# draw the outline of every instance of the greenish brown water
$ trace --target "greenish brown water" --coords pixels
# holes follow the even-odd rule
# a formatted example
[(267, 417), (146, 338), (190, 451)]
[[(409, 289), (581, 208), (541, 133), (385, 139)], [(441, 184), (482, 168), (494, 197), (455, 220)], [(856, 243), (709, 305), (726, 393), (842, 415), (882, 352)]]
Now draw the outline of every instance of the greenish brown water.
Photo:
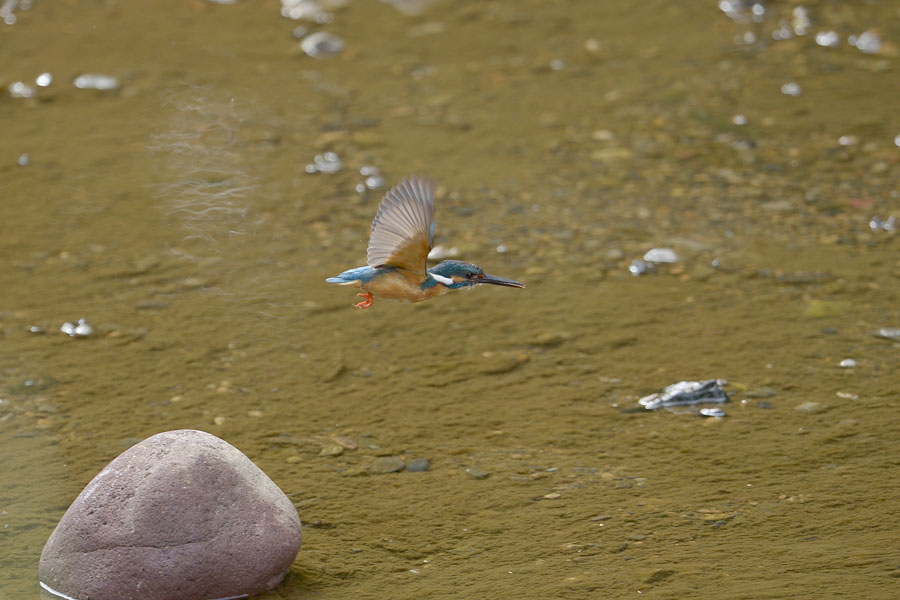
[[(894, 2), (809, 2), (810, 33), (777, 43), (771, 36), (795, 5), (773, 2), (759, 24), (735, 22), (710, 2), (438, 2), (416, 17), (385, 4), (358, 0), (335, 12), (326, 29), (347, 41), (341, 56), (318, 60), (303, 55), (278, 2), (37, 2), (0, 29), (0, 85), (53, 73), (54, 83), (33, 99), (0, 97), (0, 291), (0, 536), (0, 596), (35, 599), (40, 549), (70, 502), (107, 462), (137, 440), (168, 429), (197, 428), (218, 435), (248, 454), (294, 500), (304, 524), (304, 544), (288, 579), (272, 596), (286, 598), (803, 598), (894, 598), (900, 569), (897, 474), (900, 345), (873, 332), (900, 325), (900, 233), (871, 229), (872, 216), (900, 215), (900, 114), (897, 110), (900, 16)], [(367, 231), (383, 190), (358, 194), (361, 165), (377, 164), (390, 185), (410, 173), (429, 172), (440, 181), (437, 241), (495, 274), (527, 282), (525, 291), (491, 287), (415, 305), (383, 301), (357, 312), (352, 291), (323, 283), (325, 278), (364, 262)], [(728, 418), (632, 411), (639, 397), (681, 379), (729, 379)], [(683, 261), (638, 278), (627, 266), (652, 247), (674, 247)], [(368, 474), (381, 456), (430, 459), (431, 472)], [(109, 92), (76, 89), (70, 82), (82, 72), (117, 76), (122, 86)], [(305, 174), (304, 166), (325, 150), (338, 152), (345, 167), (337, 174)], [(848, 45), (846, 37), (872, 29), (884, 43), (870, 55)], [(58, 327), (85, 316), (96, 330), (88, 339), (69, 339)], [(817, 46), (814, 33), (838, 32), (840, 47)], [(792, 80), (803, 90), (796, 98), (780, 92)]]

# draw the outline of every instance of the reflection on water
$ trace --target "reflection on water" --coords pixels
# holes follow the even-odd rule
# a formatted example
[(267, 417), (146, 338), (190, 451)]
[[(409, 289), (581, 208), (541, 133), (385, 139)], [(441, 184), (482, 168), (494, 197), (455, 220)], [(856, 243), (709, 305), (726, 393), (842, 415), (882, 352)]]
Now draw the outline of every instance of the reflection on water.
[[(782, 596), (786, 588), (874, 598), (896, 580), (895, 525), (883, 516), (900, 501), (893, 483), (897, 354), (900, 278), (895, 221), (900, 215), (900, 114), (895, 110), (899, 23), (891, 3), (551, 3), (521, 2), (138, 3), (99, 5), (3, 2), (0, 167), (4, 180), (0, 244), (0, 440), (0, 510), (7, 551), (0, 561), (3, 597), (37, 597), (37, 557), (53, 526), (82, 487), (121, 450), (159, 431), (186, 427), (208, 430), (244, 450), (290, 495), (307, 526), (303, 549), (279, 596), (402, 597), (458, 595), (461, 581), (474, 596), (623, 597), (657, 588), (669, 598)], [(448, 296), (420, 305), (386, 302), (361, 312), (323, 279), (362, 259), (372, 217), (385, 187), (418, 172), (443, 182), (437, 193), (438, 251), (528, 283), (514, 299), (495, 288)], [(726, 418), (634, 411), (639, 400), (676, 381), (729, 380)], [(341, 51), (313, 59), (301, 44), (320, 32), (343, 39)], [(379, 464), (409, 464), (426, 458), (428, 472), (383, 472)], [(69, 337), (60, 328), (89, 322), (93, 335)], [(281, 15), (289, 7), (313, 11), (298, 21)]]

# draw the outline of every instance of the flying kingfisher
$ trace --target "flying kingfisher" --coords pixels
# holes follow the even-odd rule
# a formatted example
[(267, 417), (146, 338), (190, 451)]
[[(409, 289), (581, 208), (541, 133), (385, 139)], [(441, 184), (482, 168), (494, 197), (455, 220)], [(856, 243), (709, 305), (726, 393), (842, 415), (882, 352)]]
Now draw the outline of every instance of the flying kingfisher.
[(354, 306), (363, 310), (373, 305), (374, 297), (418, 302), (442, 295), (452, 289), (471, 288), (479, 284), (491, 284), (524, 289), (524, 284), (513, 280), (485, 274), (482, 268), (474, 264), (456, 260), (446, 260), (431, 268), (427, 268), (427, 257), (431, 249), (436, 226), (434, 222), (436, 183), (431, 177), (414, 177), (406, 179), (388, 191), (381, 203), (372, 224), (367, 253), (367, 266), (350, 269), (325, 281), (345, 285), (355, 285), (363, 291), (357, 295), (365, 299)]

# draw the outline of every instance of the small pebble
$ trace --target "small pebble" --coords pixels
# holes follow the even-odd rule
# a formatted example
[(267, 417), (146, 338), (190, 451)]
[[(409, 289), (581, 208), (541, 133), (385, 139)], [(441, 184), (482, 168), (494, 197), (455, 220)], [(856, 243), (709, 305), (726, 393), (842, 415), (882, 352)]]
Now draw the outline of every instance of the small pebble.
[(339, 54), (344, 50), (345, 44), (342, 38), (330, 33), (321, 31), (309, 35), (302, 40), (301, 45), (301, 49), (308, 55), (315, 58), (322, 58), (332, 56)]
[(69, 322), (64, 323), (59, 330), (71, 337), (85, 337), (89, 336), (93, 333), (93, 329), (84, 318), (80, 318), (76, 324)]
[(680, 260), (676, 252), (669, 248), (653, 248), (645, 253), (643, 260), (647, 262), (656, 263), (676, 263)]
[(699, 412), (701, 416), (706, 417), (719, 418), (723, 418), (728, 415), (725, 411), (720, 408), (711, 407), (713, 408), (701, 408)]
[(803, 36), (807, 34), (812, 23), (807, 9), (804, 6), (800, 5), (795, 7), (792, 11), (791, 25), (795, 34), (798, 36)]
[(343, 436), (333, 436), (332, 440), (343, 448), (349, 450), (353, 450), (357, 449), (358, 445), (355, 441), (350, 438)]
[(430, 462), (425, 458), (417, 458), (410, 461), (407, 466), (407, 471), (412, 472), (424, 472), (430, 470)]
[(6, 88), (10, 96), (14, 98), (32, 98), (36, 95), (36, 91), (33, 87), (26, 84), (23, 82), (19, 81), (11, 84)]
[(762, 21), (766, 14), (766, 10), (765, 6), (762, 2), (756, 1), (751, 4), (751, 12), (753, 20), (758, 23)]
[(30, 158), (29, 154), (25, 153), (23, 153), (18, 157), (17, 162), (18, 165), (24, 167), (29, 165), (30, 163)]
[(637, 276), (643, 275), (652, 270), (652, 266), (644, 261), (639, 259), (635, 259), (629, 266), (629, 271), (632, 275)]
[(470, 476), (477, 479), (485, 479), (489, 477), (490, 473), (474, 467), (466, 468), (466, 473)]
[(897, 218), (895, 215), (891, 215), (886, 219), (884, 219), (879, 216), (873, 216), (869, 222), (870, 229), (876, 232), (880, 230), (891, 232), (896, 231), (900, 226)]
[(338, 154), (330, 151), (314, 157), (314, 162), (306, 165), (305, 170), (309, 174), (320, 173), (326, 173), (331, 174), (339, 172), (343, 167), (343, 163)]
[(801, 87), (795, 82), (791, 82), (784, 84), (781, 88), (781, 92), (785, 95), (791, 96), (795, 97), (801, 95), (802, 91)]
[(817, 413), (822, 412), (825, 408), (821, 403), (812, 401), (808, 401), (796, 406), (795, 409), (796, 411), (813, 414)]
[(529, 344), (549, 348), (559, 346), (570, 338), (568, 334), (558, 331), (543, 331), (535, 335), (528, 340)]
[(77, 77), (74, 82), (75, 87), (82, 89), (88, 89), (105, 91), (117, 89), (120, 84), (118, 79), (112, 76), (97, 74), (84, 74)]
[(762, 387), (747, 391), (744, 395), (747, 398), (769, 398), (775, 396), (777, 392), (770, 387)]
[(876, 336), (897, 341), (900, 341), (900, 328), (880, 328), (875, 334)]
[(529, 355), (525, 353), (505, 352), (498, 353), (490, 352), (486, 352), (481, 355), (483, 359), (479, 365), (479, 372), (486, 374), (501, 374), (510, 372), (516, 369), (530, 360)]
[(782, 25), (772, 33), (772, 38), (777, 41), (791, 39), (793, 36), (793, 31), (788, 27), (786, 23), (782, 22)]
[(344, 448), (337, 444), (330, 444), (322, 448), (319, 453), (320, 456), (340, 456), (344, 452)]
[(839, 364), (840, 367), (845, 368), (854, 368), (857, 366), (857, 362), (853, 359), (852, 358), (849, 358), (842, 360)]
[(662, 582), (667, 580), (677, 574), (677, 572), (673, 570), (669, 569), (657, 569), (645, 580), (649, 584), (658, 584)]
[(282, 16), (294, 20), (307, 20), (322, 24), (328, 23), (332, 21), (333, 17), (330, 13), (326, 11), (321, 2), (317, 0), (282, 0), (282, 7), (281, 12)]
[(828, 47), (836, 47), (840, 45), (840, 36), (834, 31), (823, 31), (816, 33), (815, 40), (819, 46)]
[(53, 77), (51, 73), (46, 72), (39, 75), (36, 79), (36, 84), (40, 87), (48, 87), (53, 82)]
[(374, 474), (383, 474), (399, 472), (406, 468), (406, 463), (400, 457), (392, 456), (377, 459), (369, 465), (367, 472)]
[(848, 41), (854, 47), (865, 53), (872, 54), (876, 54), (880, 52), (882, 48), (882, 42), (880, 36), (876, 33), (872, 31), (866, 31), (859, 35), (853, 35), (849, 36)]
[(374, 175), (366, 178), (365, 185), (369, 190), (373, 190), (378, 189), (384, 187), (385, 183), (385, 178), (380, 175)]

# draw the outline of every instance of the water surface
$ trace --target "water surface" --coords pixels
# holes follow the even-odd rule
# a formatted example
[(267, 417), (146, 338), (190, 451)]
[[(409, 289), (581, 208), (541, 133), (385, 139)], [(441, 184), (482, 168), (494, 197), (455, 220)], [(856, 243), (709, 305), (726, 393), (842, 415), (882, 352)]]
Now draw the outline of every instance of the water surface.
[[(900, 572), (897, 536), (898, 342), (872, 335), (882, 327), (900, 327), (900, 236), (869, 221), (900, 214), (900, 114), (896, 109), (900, 20), (893, 2), (810, 2), (806, 31), (796, 4), (772, 2), (754, 22), (750, 7), (736, 2), (731, 17), (712, 2), (436, 2), (409, 16), (390, 4), (357, 0), (334, 10), (327, 25), (287, 20), (277, 2), (37, 2), (0, 29), (0, 83), (5, 87), (52, 72), (54, 82), (31, 98), (0, 97), (0, 223), (0, 441), (0, 498), (5, 552), (0, 560), (0, 590), (9, 598), (37, 598), (37, 562), (42, 546), (70, 502), (105, 464), (137, 440), (177, 427), (207, 430), (243, 450), (291, 496), (304, 523), (304, 546), (276, 598), (556, 597), (891, 598)], [(368, 228), (384, 189), (357, 192), (365, 165), (378, 166), (389, 185), (412, 173), (430, 173), (439, 181), (437, 242), (493, 273), (527, 282), (525, 291), (491, 287), (415, 305), (385, 301), (358, 312), (352, 291), (324, 284), (324, 278), (364, 262)], [(639, 397), (682, 379), (729, 379), (727, 418), (633, 410)], [(316, 60), (301, 52), (296, 26), (335, 33), (346, 41), (341, 55)], [(682, 260), (636, 278), (628, 267), (653, 247), (672, 247)], [(431, 472), (368, 474), (383, 456), (430, 459)], [(334, 174), (306, 174), (305, 166), (328, 150), (339, 154), (344, 167)], [(71, 81), (87, 72), (119, 78), (113, 91), (77, 89)], [(84, 316), (96, 331), (84, 340), (64, 336), (59, 326)], [(870, 30), (881, 47), (867, 54), (847, 41)], [(839, 46), (818, 46), (814, 34), (832, 30)]]

